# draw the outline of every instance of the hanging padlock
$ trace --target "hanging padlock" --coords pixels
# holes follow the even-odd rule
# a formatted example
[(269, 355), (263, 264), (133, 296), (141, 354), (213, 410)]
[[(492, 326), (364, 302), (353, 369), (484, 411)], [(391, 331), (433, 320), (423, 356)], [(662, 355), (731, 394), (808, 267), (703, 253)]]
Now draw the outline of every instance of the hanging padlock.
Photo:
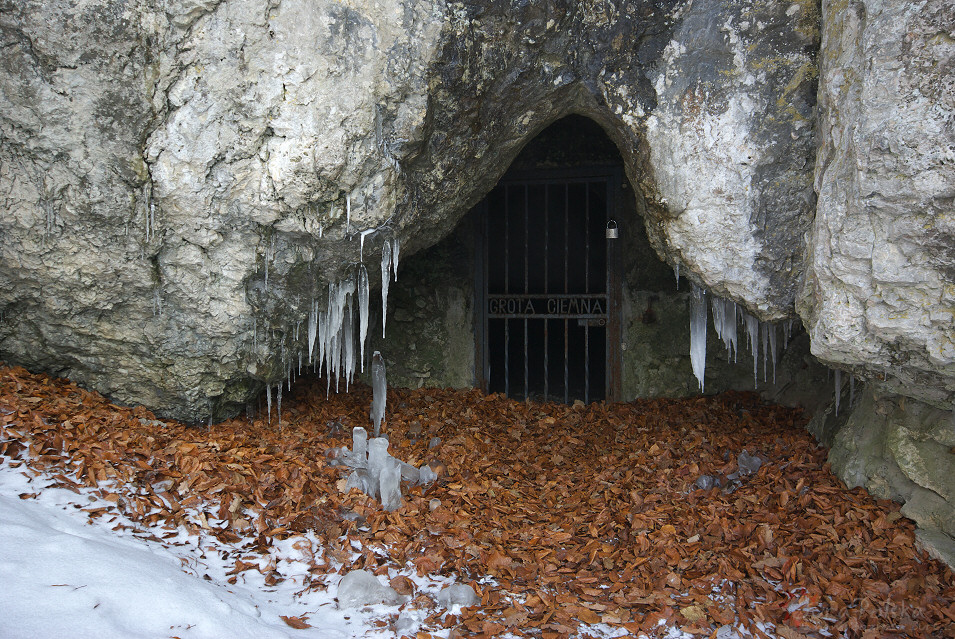
[(617, 239), (619, 236), (619, 232), (617, 224), (615, 220), (611, 219), (607, 224), (606, 233), (606, 239)]

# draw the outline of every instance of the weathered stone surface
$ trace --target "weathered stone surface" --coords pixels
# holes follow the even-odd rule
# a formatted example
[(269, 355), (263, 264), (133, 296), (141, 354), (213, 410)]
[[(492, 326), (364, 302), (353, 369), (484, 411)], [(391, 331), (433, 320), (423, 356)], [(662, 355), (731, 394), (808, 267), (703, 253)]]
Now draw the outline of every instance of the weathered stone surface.
[(949, 0), (913, 3), (854, 0), (824, 3), (819, 110), (819, 151), (816, 165), (817, 213), (809, 244), (809, 267), (799, 309), (812, 338), (813, 353), (828, 363), (851, 368), (860, 376), (883, 381), (882, 387), (948, 408), (955, 403), (955, 138), (955, 16)]
[[(722, 297), (743, 302), (761, 319), (774, 320), (791, 316), (797, 280), (803, 269), (803, 248), (800, 240), (810, 225), (815, 199), (807, 169), (813, 154), (813, 113), (816, 70), (815, 50), (818, 45), (818, 7), (813, 1), (790, 3), (690, 3), (681, 9), (680, 19), (655, 71), (650, 77), (655, 87), (656, 107), (647, 120), (650, 174), (663, 207), (650, 205), (652, 221), (660, 230), (650, 235), (658, 251)], [(624, 119), (643, 113), (638, 103)]]
[(921, 544), (935, 548), (930, 552), (955, 565), (955, 554), (951, 554), (955, 536), (955, 456), (951, 453), (955, 435), (955, 413), (939, 410), (920, 402), (893, 395), (881, 395), (870, 389), (865, 392), (843, 427), (836, 433), (829, 455), (833, 470), (849, 487), (863, 486), (876, 496), (903, 502), (902, 514), (911, 519), (925, 532), (920, 537)]

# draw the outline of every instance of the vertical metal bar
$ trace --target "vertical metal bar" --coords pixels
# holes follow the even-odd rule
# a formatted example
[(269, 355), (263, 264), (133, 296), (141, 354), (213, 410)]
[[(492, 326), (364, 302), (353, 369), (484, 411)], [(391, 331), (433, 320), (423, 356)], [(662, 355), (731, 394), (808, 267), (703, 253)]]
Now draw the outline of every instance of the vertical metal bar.
[[(544, 291), (545, 294), (549, 293), (548, 284), (548, 265), (549, 243), (549, 197), (550, 185), (545, 183), (544, 186)], [(548, 335), (549, 319), (543, 319), (544, 331), (544, 344), (543, 363), (544, 369), (543, 373), (544, 377), (544, 402), (548, 401), (548, 384), (549, 380), (548, 369), (548, 360), (549, 344)]]
[(490, 364), (488, 340), (488, 271), (488, 244), (486, 240), (488, 231), (490, 213), (487, 198), (479, 206), (479, 219), (473, 220), (471, 229), (475, 242), (475, 256), (478, 261), (475, 270), (475, 280), (474, 285), (475, 295), (480, 297), (480, 304), (475, 303), (475, 325), (479, 332), (476, 336), (476, 368), (475, 373), (478, 377), (477, 381), (482, 392), (487, 393), (489, 388), (490, 372)]
[[(569, 250), (568, 246), (569, 228), (569, 184), (565, 182), (564, 187), (564, 249), (563, 253), (564, 265), (564, 294), (568, 293), (568, 260)], [(569, 322), (565, 317), (564, 322), (564, 402), (569, 403), (569, 368), (568, 364)]]
[[(589, 294), (590, 236), (590, 196), (591, 182), (585, 182), (585, 289), (585, 293)], [(584, 357), (585, 387), (584, 400), (585, 404), (589, 403), (590, 380), (589, 353), (589, 333), (590, 329), (589, 320), (584, 321), (585, 352)]]
[[(510, 221), (509, 216), (509, 185), (505, 184), (504, 191), (504, 263), (505, 269), (504, 292), (506, 295), (509, 291), (509, 225)], [(505, 339), (504, 350), (504, 375), (505, 395), (509, 397), (509, 328), (510, 320), (505, 318), (504, 321)]]
[[(528, 220), (529, 214), (529, 208), (528, 193), (529, 187), (526, 182), (524, 185), (524, 293), (529, 294), (529, 265), (528, 250), (530, 241)], [(524, 318), (524, 395), (525, 403), (529, 397), (528, 350), (528, 318)]]

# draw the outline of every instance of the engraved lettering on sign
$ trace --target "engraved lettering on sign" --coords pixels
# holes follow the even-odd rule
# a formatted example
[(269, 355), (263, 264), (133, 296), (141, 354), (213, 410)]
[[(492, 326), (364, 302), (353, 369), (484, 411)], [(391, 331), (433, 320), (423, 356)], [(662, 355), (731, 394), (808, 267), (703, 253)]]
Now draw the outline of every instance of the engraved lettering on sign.
[(599, 297), (575, 297), (571, 296), (549, 297), (538, 296), (534, 298), (524, 297), (492, 297), (488, 299), (488, 313), (492, 316), (527, 316), (544, 315), (553, 317), (606, 316), (606, 299)]

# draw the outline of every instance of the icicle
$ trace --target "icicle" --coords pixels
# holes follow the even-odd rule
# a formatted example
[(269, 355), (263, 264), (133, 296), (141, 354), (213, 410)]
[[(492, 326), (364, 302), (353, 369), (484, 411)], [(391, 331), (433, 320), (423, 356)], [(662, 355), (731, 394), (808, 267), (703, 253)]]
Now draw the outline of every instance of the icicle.
[(297, 376), (301, 378), (301, 376), (303, 357), (303, 355), (301, 349), (298, 353), (298, 365)]
[(271, 387), (267, 382), (266, 387), (267, 408), (268, 412), (268, 424), (272, 423), (271, 422), (271, 408), (272, 402), (271, 391)]
[(360, 263), (363, 263), (363, 248), (366, 236), (374, 232), (377, 229), (367, 229), (369, 230), (362, 231), (360, 235)]
[(674, 266), (674, 270), (676, 281), (676, 290), (679, 291), (680, 268), (680, 264), (679, 262), (675, 262)]
[(397, 281), (398, 267), (398, 263), (400, 248), (399, 240), (397, 236), (394, 236), (392, 242), (392, 263), (393, 269), (394, 281)]
[(280, 381), (277, 385), (277, 416), (279, 425), (281, 425), (281, 413), (282, 391), (282, 387), (283, 385)]
[(777, 333), (775, 324), (767, 324), (769, 332), (769, 347), (773, 373), (772, 380), (774, 386), (776, 382), (777, 350)]
[(758, 386), (758, 349), (759, 323), (757, 319), (745, 312), (743, 312), (744, 327), (749, 338), (750, 349), (753, 356), (754, 378), (754, 387)]
[(347, 393), (353, 377), (355, 365), (354, 358), (354, 346), (353, 331), (352, 308), (351, 300), (349, 297), (349, 301), (343, 317), (343, 331), (342, 331), (344, 375), (346, 384), (345, 389)]
[(719, 338), (721, 338), (727, 350), (727, 357), (735, 360), (737, 344), (737, 329), (736, 306), (735, 302), (712, 296), (711, 304), (713, 316), (713, 324)]
[(706, 351), (706, 335), (707, 315), (705, 295), (705, 290), (693, 284), (691, 295), (690, 322), (690, 353), (692, 370), (700, 384), (701, 391), (703, 393)]
[(391, 245), (386, 239), (383, 244), (382, 252), (381, 271), (382, 285), (381, 283), (382, 306), (382, 338), (385, 338), (385, 329), (387, 313), (387, 304), (392, 254)]
[(346, 234), (350, 233), (351, 204), (350, 201), (350, 194), (346, 194)]
[(838, 416), (839, 412), (840, 403), (841, 395), (841, 369), (835, 369), (834, 375), (835, 383), (835, 415)]
[(360, 264), (358, 270), (358, 287), (359, 313), (359, 338), (361, 366), (361, 371), (363, 372), (365, 345), (369, 321), (369, 283), (367, 270), (363, 264)]
[(760, 329), (762, 345), (764, 372), (764, 382), (767, 382), (767, 354), (769, 349), (768, 342), (769, 324), (765, 322), (760, 322)]

